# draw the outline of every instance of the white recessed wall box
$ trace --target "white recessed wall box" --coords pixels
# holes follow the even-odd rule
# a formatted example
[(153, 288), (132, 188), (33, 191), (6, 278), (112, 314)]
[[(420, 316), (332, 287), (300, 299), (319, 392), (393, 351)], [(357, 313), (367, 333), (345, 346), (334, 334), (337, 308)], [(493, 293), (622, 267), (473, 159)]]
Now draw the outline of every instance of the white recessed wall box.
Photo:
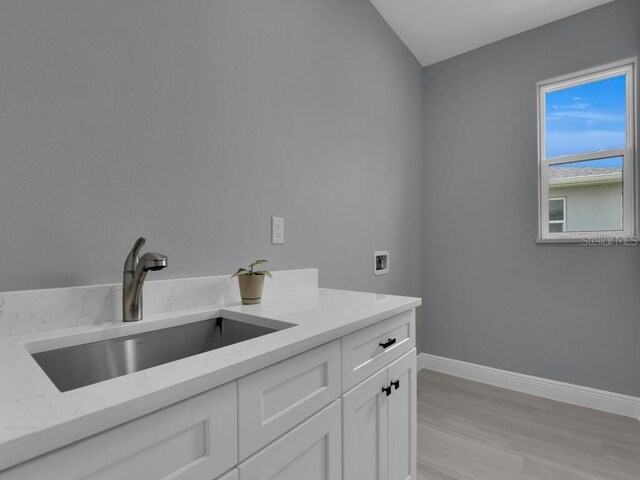
[(389, 271), (389, 251), (376, 251), (373, 258), (374, 264), (374, 275), (378, 275), (387, 274)]

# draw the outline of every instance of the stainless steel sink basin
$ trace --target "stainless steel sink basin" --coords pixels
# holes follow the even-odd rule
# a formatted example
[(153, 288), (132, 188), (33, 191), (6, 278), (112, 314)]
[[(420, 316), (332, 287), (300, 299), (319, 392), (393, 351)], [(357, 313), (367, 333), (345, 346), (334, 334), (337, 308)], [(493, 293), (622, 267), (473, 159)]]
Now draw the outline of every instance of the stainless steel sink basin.
[(261, 336), (277, 331), (276, 329), (259, 326), (225, 318), (216, 318), (183, 325), (117, 338), (32, 354), (35, 360), (61, 392), (68, 391), (188, 357)]

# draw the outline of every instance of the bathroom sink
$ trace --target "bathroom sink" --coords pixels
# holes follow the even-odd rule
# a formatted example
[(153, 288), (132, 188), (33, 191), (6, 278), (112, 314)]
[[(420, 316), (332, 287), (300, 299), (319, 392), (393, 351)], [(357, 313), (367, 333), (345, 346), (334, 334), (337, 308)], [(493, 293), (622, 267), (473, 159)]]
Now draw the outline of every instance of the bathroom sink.
[(36, 353), (32, 356), (60, 391), (64, 392), (188, 357), (272, 333), (278, 330), (225, 318), (211, 319), (128, 336)]

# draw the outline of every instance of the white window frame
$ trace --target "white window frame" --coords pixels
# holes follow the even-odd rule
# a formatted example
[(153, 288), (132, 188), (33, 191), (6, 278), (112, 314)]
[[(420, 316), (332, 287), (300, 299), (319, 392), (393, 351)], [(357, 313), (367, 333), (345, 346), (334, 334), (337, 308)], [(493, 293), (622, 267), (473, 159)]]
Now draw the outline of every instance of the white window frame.
[[(552, 197), (550, 198), (549, 199), (549, 204), (553, 201), (558, 201), (558, 200), (562, 201), (562, 205), (563, 219), (561, 220), (549, 220), (549, 224), (562, 224), (562, 232), (564, 233), (566, 230), (566, 221), (567, 217), (566, 212), (567, 198), (565, 197)], [(560, 233), (558, 232), (553, 232), (556, 233)]]
[[(637, 116), (635, 98), (636, 90), (636, 71), (637, 59), (634, 58), (552, 79), (538, 83), (538, 208), (539, 228), (538, 241), (542, 243), (549, 242), (582, 242), (586, 239), (611, 239), (619, 241), (635, 238), (638, 221), (635, 203), (637, 196), (637, 188), (635, 172), (636, 156), (636, 120)], [(616, 77), (626, 74), (627, 147), (582, 154), (546, 158), (546, 93), (591, 83), (600, 80)], [(623, 160), (623, 229), (614, 231), (570, 232), (549, 232), (549, 168), (553, 165), (602, 159), (622, 156)]]

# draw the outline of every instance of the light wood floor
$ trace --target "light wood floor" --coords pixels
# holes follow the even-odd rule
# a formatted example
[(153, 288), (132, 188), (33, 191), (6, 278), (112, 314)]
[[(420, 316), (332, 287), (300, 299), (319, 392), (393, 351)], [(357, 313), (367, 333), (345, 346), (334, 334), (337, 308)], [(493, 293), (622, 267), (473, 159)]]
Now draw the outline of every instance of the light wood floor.
[(418, 480), (640, 480), (640, 421), (518, 393), (425, 370), (418, 372)]

